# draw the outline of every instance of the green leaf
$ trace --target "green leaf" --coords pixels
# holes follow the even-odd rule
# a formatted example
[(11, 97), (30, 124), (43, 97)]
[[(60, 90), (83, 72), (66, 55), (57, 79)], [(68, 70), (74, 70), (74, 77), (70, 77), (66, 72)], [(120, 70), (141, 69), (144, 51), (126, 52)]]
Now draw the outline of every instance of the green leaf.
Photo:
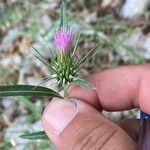
[(74, 83), (80, 85), (82, 87), (89, 89), (96, 89), (95, 86), (92, 85), (92, 84), (85, 80), (80, 78), (74, 78), (73, 84)]
[(68, 26), (67, 25), (67, 21), (66, 8), (65, 2), (63, 1), (60, 7), (60, 27), (64, 27), (67, 28)]
[(51, 89), (45, 87), (37, 86), (37, 87), (33, 85), (9, 85), (7, 86), (0, 86), (0, 97), (13, 96), (45, 96), (56, 97), (60, 97), (61, 99), (61, 96), (55, 91)]
[(37, 132), (29, 133), (21, 135), (20, 136), (21, 138), (33, 140), (40, 140), (38, 139), (43, 140), (47, 140), (48, 138), (44, 131), (41, 131)]

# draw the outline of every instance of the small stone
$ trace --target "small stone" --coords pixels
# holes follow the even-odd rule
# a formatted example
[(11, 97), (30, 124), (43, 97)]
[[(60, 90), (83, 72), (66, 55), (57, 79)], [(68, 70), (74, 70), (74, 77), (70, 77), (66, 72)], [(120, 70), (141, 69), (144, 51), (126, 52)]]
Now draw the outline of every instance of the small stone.
[(120, 12), (120, 15), (126, 18), (132, 18), (143, 13), (147, 3), (148, 3), (149, 0), (126, 0), (126, 1)]

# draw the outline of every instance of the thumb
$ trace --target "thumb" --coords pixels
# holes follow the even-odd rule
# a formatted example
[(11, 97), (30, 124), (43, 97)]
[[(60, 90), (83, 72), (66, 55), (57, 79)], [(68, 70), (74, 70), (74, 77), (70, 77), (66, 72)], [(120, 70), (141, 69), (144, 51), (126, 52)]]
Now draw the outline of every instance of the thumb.
[(103, 116), (99, 112), (89, 105), (79, 100), (73, 99), (64, 100), (58, 99), (55, 98), (47, 107), (44, 112), (43, 117), (43, 125), (47, 135), (55, 145), (58, 150), (97, 150), (101, 149), (105, 150), (110, 149), (127, 150), (125, 149), (132, 150), (137, 150), (136, 145), (132, 140), (121, 128), (110, 121)]

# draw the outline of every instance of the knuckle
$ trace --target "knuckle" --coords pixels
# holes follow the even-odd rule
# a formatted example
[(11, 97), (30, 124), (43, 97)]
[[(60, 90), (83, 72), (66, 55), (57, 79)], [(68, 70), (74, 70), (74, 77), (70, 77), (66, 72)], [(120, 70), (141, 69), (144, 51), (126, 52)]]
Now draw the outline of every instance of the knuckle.
[[(111, 138), (113, 138), (113, 137), (117, 131), (116, 129), (111, 127), (111, 126), (104, 123), (102, 124), (103, 123), (99, 124), (98, 125), (91, 128), (87, 128), (86, 132), (84, 132), (80, 136), (76, 141), (74, 145), (74, 150), (97, 150), (101, 149), (108, 143)], [(85, 131), (85, 129), (83, 130)]]

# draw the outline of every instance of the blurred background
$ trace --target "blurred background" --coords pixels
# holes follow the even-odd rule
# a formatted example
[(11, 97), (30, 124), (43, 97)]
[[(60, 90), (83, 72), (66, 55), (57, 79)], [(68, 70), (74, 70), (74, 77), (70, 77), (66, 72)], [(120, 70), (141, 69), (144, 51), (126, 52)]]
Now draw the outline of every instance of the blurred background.
[[(86, 54), (99, 40), (104, 41), (96, 56), (89, 60), (85, 67), (81, 70), (87, 75), (101, 69), (124, 65), (144, 63), (150, 61), (150, 0), (71, 0), (67, 0), (69, 23), (75, 32), (81, 32), (81, 35), (78, 46), (77, 56)], [(33, 55), (34, 51), (33, 46), (44, 55), (47, 59), (50, 59), (50, 49), (54, 50), (54, 47), (52, 43), (52, 36), (54, 31), (58, 26), (60, 0), (0, 0), (0, 85), (17, 84), (29, 84), (38, 85), (45, 76), (50, 76), (51, 72), (38, 60)], [(42, 130), (41, 117), (44, 108), (51, 99), (38, 97), (8, 97), (6, 98), (0, 98), (0, 150), (40, 150), (55, 149), (53, 145), (48, 141), (30, 141), (19, 138), (19, 135), (27, 131), (38, 131)], [(134, 109), (129, 111), (119, 112), (104, 112), (105, 115), (116, 122), (126, 117), (136, 117), (138, 109)], [(57, 91), (60, 89), (53, 83), (56, 81), (50, 81), (45, 83), (41, 86), (51, 87)]]

